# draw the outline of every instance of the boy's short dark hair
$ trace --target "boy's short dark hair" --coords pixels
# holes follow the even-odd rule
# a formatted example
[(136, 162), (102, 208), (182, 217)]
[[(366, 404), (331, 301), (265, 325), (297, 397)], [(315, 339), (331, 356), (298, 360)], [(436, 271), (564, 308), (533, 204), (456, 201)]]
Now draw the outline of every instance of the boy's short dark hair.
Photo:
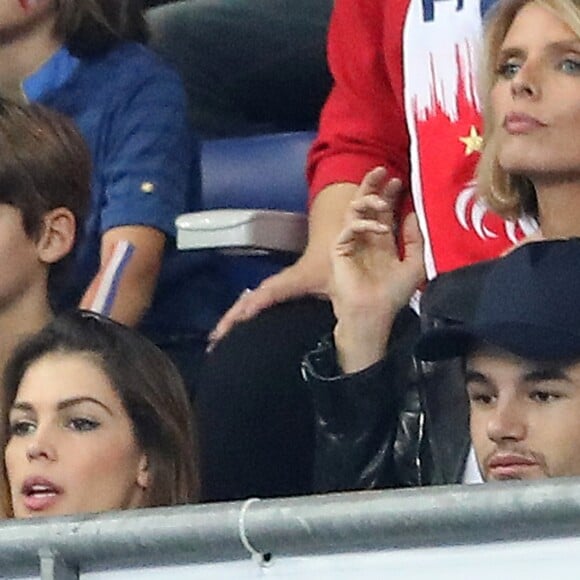
[(142, 0), (59, 0), (57, 8), (56, 33), (63, 41), (71, 53), (80, 57), (93, 55), (106, 51), (119, 41), (133, 41), (141, 43), (146, 43), (148, 39), (148, 28), (144, 17)]
[[(90, 204), (91, 160), (88, 148), (72, 121), (58, 113), (36, 104), (22, 105), (0, 98), (0, 203), (12, 206), (21, 212), (25, 233), (33, 240), (39, 239), (43, 232), (43, 218), (49, 211), (61, 207), (69, 209), (75, 217), (78, 240)], [(66, 259), (53, 266), (50, 275), (51, 280), (65, 266)]]

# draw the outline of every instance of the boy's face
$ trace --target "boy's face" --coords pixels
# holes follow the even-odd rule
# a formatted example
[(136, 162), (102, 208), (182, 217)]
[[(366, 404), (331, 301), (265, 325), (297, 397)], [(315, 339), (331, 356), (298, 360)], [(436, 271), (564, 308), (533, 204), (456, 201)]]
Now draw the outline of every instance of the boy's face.
[(0, 278), (0, 312), (4, 311), (11, 305), (41, 288), (45, 288), (47, 272), (47, 266), (39, 259), (38, 245), (35, 241), (28, 237), (23, 226), (21, 212), (13, 206), (0, 203), (0, 263), (2, 267), (2, 274)]
[(569, 364), (554, 362), (533, 362), (492, 347), (481, 347), (468, 356), (466, 362), (466, 382), (470, 405), (471, 437), (482, 475), (485, 480), (526, 479), (580, 475), (580, 362)]

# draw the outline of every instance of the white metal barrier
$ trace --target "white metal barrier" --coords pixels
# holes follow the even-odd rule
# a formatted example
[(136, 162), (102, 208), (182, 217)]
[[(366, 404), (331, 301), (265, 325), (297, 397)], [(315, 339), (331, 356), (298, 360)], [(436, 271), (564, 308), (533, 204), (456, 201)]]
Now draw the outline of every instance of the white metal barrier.
[(510, 483), (384, 491), (140, 510), (94, 515), (22, 521), (7, 520), (0, 524), (0, 578), (41, 578), (45, 580), (114, 580), (137, 578), (155, 578), (219, 580), (260, 578), (356, 580), (385, 578), (432, 579), (546, 578), (549, 574), (571, 579), (580, 577), (580, 479), (565, 479), (528, 483)]

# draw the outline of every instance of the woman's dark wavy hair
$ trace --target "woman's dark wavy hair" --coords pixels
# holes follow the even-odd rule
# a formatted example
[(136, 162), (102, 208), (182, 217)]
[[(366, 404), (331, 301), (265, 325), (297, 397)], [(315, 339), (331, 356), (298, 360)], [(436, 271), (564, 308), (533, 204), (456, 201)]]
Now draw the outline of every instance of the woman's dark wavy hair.
[(143, 10), (143, 4), (141, 0), (55, 0), (57, 13), (55, 25), (55, 31), (58, 37), (62, 39), (71, 53), (80, 57), (90, 56), (106, 51), (119, 41), (133, 41), (145, 44), (148, 38), (148, 31)]
[[(10, 436), (9, 427), (9, 413), (25, 372), (36, 361), (47, 355), (55, 353), (87, 355), (104, 371), (120, 399), (131, 421), (137, 442), (147, 457), (150, 482), (145, 498), (145, 506), (164, 506), (191, 503), (198, 500), (199, 484), (196, 441), (192, 411), (181, 376), (169, 358), (147, 339), (135, 331), (96, 313), (80, 310), (60, 314), (40, 332), (20, 345), (10, 359), (5, 370), (2, 394), (0, 400), (0, 445), (2, 457)], [(3, 510), (9, 517), (13, 515), (5, 464), (3, 459), (0, 463), (0, 497), (4, 505)]]

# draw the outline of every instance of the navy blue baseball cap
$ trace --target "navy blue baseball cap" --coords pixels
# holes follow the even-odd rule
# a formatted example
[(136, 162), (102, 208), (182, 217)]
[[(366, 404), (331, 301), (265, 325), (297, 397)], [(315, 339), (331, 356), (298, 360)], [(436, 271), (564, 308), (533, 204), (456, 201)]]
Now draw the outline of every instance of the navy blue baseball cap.
[(535, 360), (559, 360), (580, 358), (580, 237), (567, 240), (544, 241), (525, 244), (504, 257), (497, 260), (486, 275), (473, 320), (463, 325), (435, 328), (426, 332), (418, 341), (415, 351), (416, 357), (428, 361), (436, 361), (465, 355), (477, 344), (485, 342), (524, 358)]

